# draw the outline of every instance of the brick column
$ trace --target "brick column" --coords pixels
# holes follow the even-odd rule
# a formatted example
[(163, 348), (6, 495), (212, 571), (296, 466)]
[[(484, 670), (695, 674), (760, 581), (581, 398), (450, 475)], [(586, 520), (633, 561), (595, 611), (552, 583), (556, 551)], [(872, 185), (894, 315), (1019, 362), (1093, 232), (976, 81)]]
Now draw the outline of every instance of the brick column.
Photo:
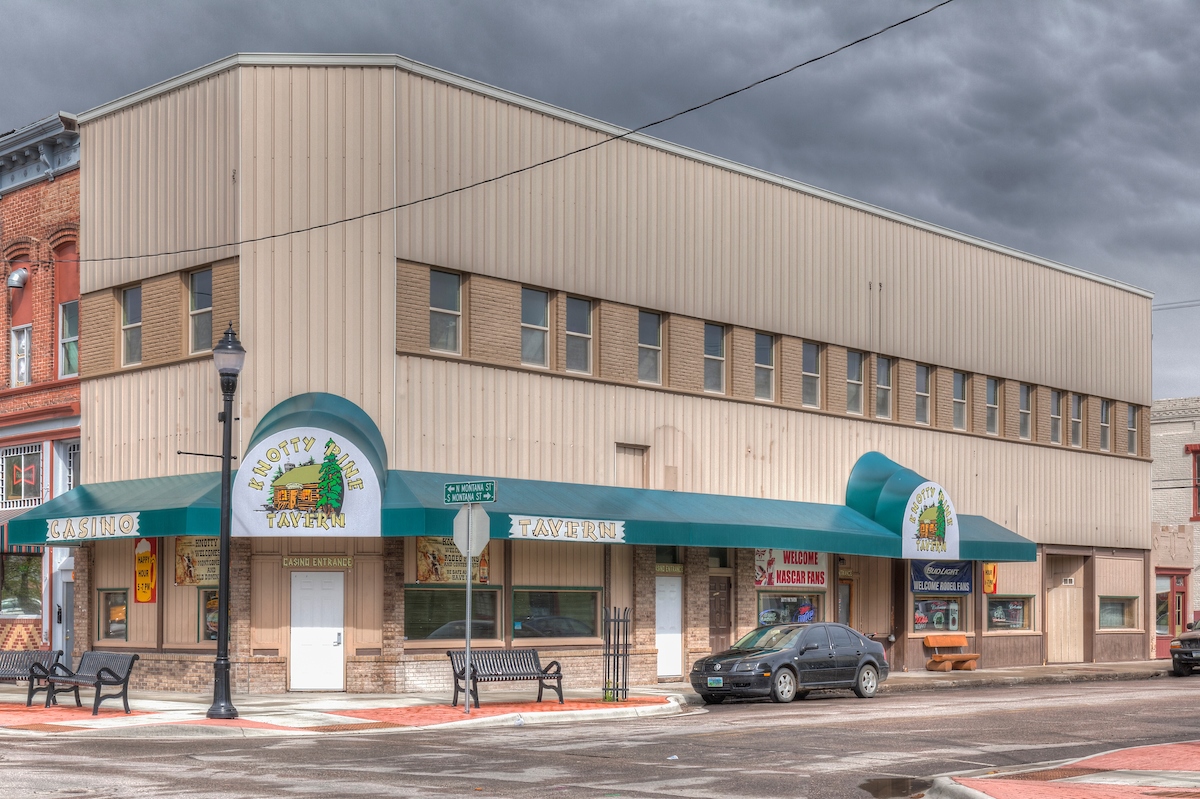
[(399, 661), (403, 653), (404, 619), (404, 538), (383, 538), (384, 567), (382, 636), (383, 688), (386, 693), (403, 691), (404, 679)]
[(632, 643), (634, 647), (640, 648), (645, 647), (653, 649), (656, 645), (656, 591), (655, 568), (655, 546), (634, 546), (634, 595)]
[(736, 549), (734, 553), (734, 576), (732, 589), (734, 606), (733, 611), (733, 640), (736, 640), (757, 626), (757, 600), (754, 582), (755, 574), (754, 549)]
[(707, 547), (687, 547), (684, 551), (684, 606), (683, 610), (684, 632), (684, 669), (688, 668), (693, 660), (710, 653), (709, 584), (709, 555)]
[(250, 538), (231, 538), (230, 546), (230, 659), (235, 660), (248, 659), (251, 655), (250, 617), (251, 611), (251, 543)]
[(72, 649), (73, 662), (77, 663), (83, 652), (92, 650), (95, 634), (95, 628), (91, 612), (94, 591), (92, 567), (95, 543), (88, 542), (79, 546), (74, 553), (74, 643)]

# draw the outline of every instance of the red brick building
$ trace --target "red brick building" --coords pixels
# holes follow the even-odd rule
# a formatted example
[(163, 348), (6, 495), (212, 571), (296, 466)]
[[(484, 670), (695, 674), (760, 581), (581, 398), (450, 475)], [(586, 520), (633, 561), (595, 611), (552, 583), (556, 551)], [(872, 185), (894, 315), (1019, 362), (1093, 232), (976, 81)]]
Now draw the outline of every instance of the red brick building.
[(80, 405), (78, 351), (79, 309), (79, 139), (74, 117), (61, 113), (0, 136), (0, 276), (4, 281), (4, 296), (0, 306), (0, 488), (0, 648), (63, 647), (72, 634), (73, 602), (70, 550), (8, 545), (7, 520), (78, 484)]

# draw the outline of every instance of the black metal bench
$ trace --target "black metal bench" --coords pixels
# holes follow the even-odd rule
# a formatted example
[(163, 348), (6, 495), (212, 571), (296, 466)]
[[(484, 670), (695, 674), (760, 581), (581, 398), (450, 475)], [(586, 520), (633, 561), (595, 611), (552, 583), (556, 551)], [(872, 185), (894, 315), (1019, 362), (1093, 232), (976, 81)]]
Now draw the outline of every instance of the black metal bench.
[[(477, 682), (493, 682), (535, 680), (539, 681), (538, 702), (542, 701), (544, 688), (548, 685), (557, 693), (560, 704), (564, 704), (561, 685), (562, 675), (559, 661), (553, 661), (543, 668), (536, 649), (485, 649), (471, 651), (470, 698), (474, 698), (475, 708), (479, 707)], [(457, 706), (459, 693), (467, 693), (465, 655), (464, 650), (451, 650), (446, 653), (450, 659), (454, 678), (454, 694), (452, 706)]]
[(61, 659), (62, 650), (0, 650), (0, 682), (28, 681), (29, 687), (27, 698), (27, 706), (32, 705), (32, 700), (37, 692), (47, 690), (45, 682), (41, 675), (33, 672), (34, 664), (40, 665), (42, 671), (47, 671)]
[[(131, 713), (128, 701), (128, 684), (134, 662), (139, 659), (139, 655), (121, 653), (92, 651), (83, 653), (77, 669), (73, 672), (61, 663), (56, 663), (49, 669), (44, 670), (35, 665), (31, 672), (47, 681), (47, 695), (45, 707), (49, 707), (58, 693), (73, 692), (78, 707), (82, 707), (79, 694), (79, 687), (94, 687), (96, 692), (93, 707), (93, 715), (97, 715), (100, 704), (105, 699), (121, 697), (126, 714)], [(101, 694), (104, 686), (120, 686), (121, 690), (117, 693)]]

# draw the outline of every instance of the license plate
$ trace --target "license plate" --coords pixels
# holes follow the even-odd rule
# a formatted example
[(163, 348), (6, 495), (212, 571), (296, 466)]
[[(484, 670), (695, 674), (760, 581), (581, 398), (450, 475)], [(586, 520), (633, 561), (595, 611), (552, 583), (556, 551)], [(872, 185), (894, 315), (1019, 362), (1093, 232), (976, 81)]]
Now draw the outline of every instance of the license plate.
[(707, 677), (707, 687), (723, 687), (723, 677)]

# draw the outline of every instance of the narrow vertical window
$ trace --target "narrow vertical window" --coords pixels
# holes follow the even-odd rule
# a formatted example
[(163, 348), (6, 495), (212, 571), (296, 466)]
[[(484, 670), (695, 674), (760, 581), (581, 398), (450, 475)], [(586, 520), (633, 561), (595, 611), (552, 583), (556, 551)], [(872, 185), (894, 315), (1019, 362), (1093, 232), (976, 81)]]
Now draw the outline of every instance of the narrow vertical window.
[(196, 353), (212, 350), (212, 273), (211, 268), (191, 273), (189, 277), (189, 303), (191, 338), (191, 352)]
[(430, 318), (429, 337), (431, 350), (459, 353), (460, 349), (461, 306), (460, 302), (461, 279), (458, 274), (430, 270)]
[(661, 314), (639, 310), (638, 346), (638, 378), (640, 382), (661, 384), (661, 352), (662, 348), (661, 329)]
[(1131, 455), (1138, 455), (1138, 449), (1137, 408), (1131, 405), (1127, 409), (1127, 452)]
[(725, 326), (705, 322), (704, 329), (704, 390), (709, 392), (724, 393), (725, 389)]
[(804, 342), (802, 360), (802, 404), (809, 407), (820, 407), (820, 345), (810, 342)]
[(1000, 407), (1000, 391), (999, 380), (989, 376), (986, 380), (986, 433), (992, 435), (998, 435), (999, 431)]
[(31, 326), (26, 325), (11, 330), (11, 383), (13, 387), (25, 386), (31, 383), (30, 363)]
[(1110, 451), (1110, 431), (1111, 425), (1110, 421), (1111, 413), (1111, 401), (1107, 400), (1101, 400), (1100, 409), (1100, 450), (1105, 451)]
[(5, 508), (26, 507), (40, 502), (42, 493), (41, 466), (41, 445), (34, 444), (4, 449), (2, 454), (3, 476), (3, 501), (0, 506)]
[(1072, 447), (1082, 447), (1083, 397), (1077, 394), (1071, 394), (1070, 442)]
[(69, 490), (81, 485), (81, 461), (80, 444), (77, 442), (68, 445), (67, 450), (67, 489)]
[(847, 354), (847, 413), (861, 414), (863, 410), (863, 353), (850, 350)]
[(78, 300), (60, 304), (59, 321), (59, 377), (63, 378), (77, 376), (79, 372), (78, 361)]
[(128, 365), (141, 363), (142, 353), (142, 293), (140, 285), (123, 290), (122, 296), (122, 316), (123, 364)]
[(590, 361), (592, 341), (591, 318), (591, 301), (568, 296), (566, 310), (566, 370), (576, 372), (591, 373)]
[(892, 384), (891, 359), (877, 355), (876, 370), (876, 417), (890, 419), (892, 414), (891, 409), (891, 392)]
[(1050, 391), (1050, 439), (1051, 443), (1062, 444), (1062, 433), (1061, 429), (1062, 421), (1062, 392), (1057, 390)]
[(931, 366), (917, 363), (915, 381), (915, 423), (926, 425), (930, 424), (930, 411), (931, 395), (930, 391), (931, 375)]
[(957, 430), (967, 430), (967, 377), (965, 373), (959, 372), (953, 372), (953, 427)]
[(755, 398), (762, 400), (774, 400), (774, 337), (768, 334), (755, 333)]
[(1021, 439), (1029, 440), (1031, 438), (1032, 422), (1032, 386), (1025, 384), (1021, 384), (1019, 392), (1019, 435)]
[(548, 292), (523, 287), (521, 293), (522, 300), (521, 315), (521, 359), (524, 364), (544, 367), (548, 365)]

